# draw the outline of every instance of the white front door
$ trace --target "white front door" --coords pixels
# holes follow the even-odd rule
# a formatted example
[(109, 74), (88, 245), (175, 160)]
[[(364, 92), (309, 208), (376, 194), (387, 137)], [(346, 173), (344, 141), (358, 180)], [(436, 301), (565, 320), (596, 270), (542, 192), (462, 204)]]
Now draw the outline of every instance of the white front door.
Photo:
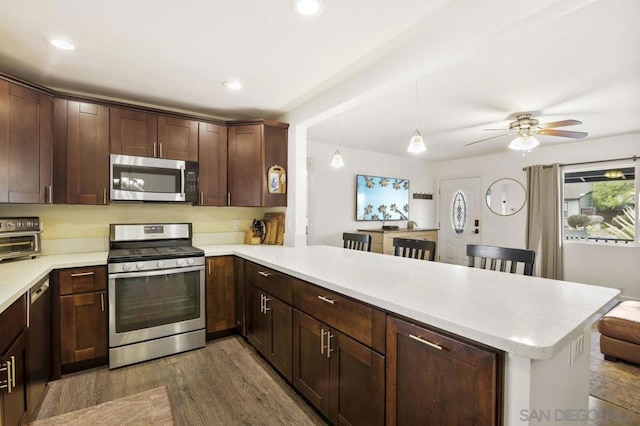
[(439, 261), (452, 264), (467, 265), (466, 244), (479, 244), (479, 234), (481, 227), (480, 217), (481, 213), (481, 182), (479, 177), (470, 177), (468, 178), (444, 179), (439, 181), (439, 246), (438, 250), (439, 256)]

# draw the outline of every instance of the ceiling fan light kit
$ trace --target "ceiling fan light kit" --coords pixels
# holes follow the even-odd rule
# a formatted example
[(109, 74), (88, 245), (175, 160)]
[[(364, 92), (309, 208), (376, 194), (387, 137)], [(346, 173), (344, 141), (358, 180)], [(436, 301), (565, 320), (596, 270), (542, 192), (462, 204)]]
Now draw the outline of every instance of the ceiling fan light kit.
[(524, 135), (520, 135), (516, 138), (509, 144), (508, 148), (515, 150), (528, 151), (538, 146), (540, 142), (531, 135), (525, 134)]

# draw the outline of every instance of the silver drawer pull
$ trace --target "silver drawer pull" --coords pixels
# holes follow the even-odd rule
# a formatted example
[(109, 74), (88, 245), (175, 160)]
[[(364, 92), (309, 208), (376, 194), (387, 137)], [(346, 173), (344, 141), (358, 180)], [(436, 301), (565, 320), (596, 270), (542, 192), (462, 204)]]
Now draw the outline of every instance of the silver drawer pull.
[(72, 278), (86, 276), (90, 276), (94, 275), (94, 272), (85, 272), (83, 273), (75, 273), (71, 274), (71, 276)]
[(440, 345), (430, 342), (418, 336), (417, 336), (410, 334), (409, 333), (409, 337), (413, 339), (429, 346), (436, 349), (441, 350), (443, 349)]
[(271, 299), (270, 297), (265, 296), (264, 299), (264, 314), (268, 314), (266, 313), (272, 309), (273, 308), (268, 307), (267, 303), (272, 300)]
[(271, 273), (264, 271), (258, 271), (258, 275), (259, 274), (265, 277), (268, 277), (272, 275)]
[(335, 336), (331, 334), (330, 331), (327, 331), (327, 358), (330, 358), (330, 354), (334, 349), (331, 348), (331, 339)]
[(324, 296), (320, 296), (319, 294), (318, 299), (319, 299), (330, 304), (335, 304), (335, 301), (328, 298)]

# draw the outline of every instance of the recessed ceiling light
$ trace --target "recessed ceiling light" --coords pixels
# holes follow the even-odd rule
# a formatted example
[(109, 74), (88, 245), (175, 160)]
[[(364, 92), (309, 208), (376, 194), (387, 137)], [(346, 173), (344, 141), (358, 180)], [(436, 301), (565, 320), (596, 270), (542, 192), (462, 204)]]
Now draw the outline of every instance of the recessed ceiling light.
[(227, 80), (223, 82), (223, 87), (224, 85), (227, 89), (235, 91), (239, 90), (243, 87), (241, 82), (237, 80)]
[(75, 49), (75, 45), (70, 42), (66, 40), (60, 39), (51, 39), (50, 42), (52, 45), (60, 49), (65, 50), (73, 50)]
[(300, 14), (307, 16), (312, 16), (317, 15), (322, 12), (324, 4), (324, 0), (292, 0), (291, 6), (294, 10)]

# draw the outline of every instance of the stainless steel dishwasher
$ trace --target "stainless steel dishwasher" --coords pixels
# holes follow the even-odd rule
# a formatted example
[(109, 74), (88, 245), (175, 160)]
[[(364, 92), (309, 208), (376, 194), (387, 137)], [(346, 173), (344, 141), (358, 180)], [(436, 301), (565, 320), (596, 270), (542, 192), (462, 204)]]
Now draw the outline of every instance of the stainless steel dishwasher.
[(39, 404), (50, 375), (50, 362), (51, 346), (50, 342), (51, 328), (50, 303), (49, 278), (47, 277), (31, 288), (29, 295), (28, 326), (28, 375), (27, 398), (27, 408), (30, 418)]

